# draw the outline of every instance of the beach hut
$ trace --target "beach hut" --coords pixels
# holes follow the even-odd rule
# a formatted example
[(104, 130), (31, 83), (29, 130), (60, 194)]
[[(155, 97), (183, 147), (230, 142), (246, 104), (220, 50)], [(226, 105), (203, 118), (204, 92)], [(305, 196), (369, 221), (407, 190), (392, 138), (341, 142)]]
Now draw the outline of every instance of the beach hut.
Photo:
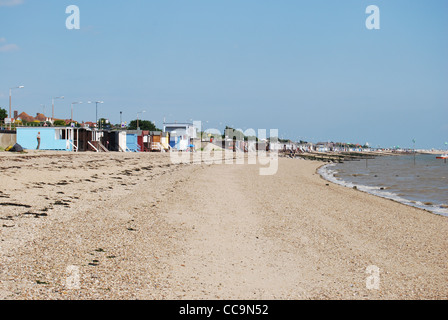
[(136, 132), (135, 133), (131, 133), (129, 130), (126, 134), (126, 151), (131, 152), (141, 152), (141, 148), (139, 144), (138, 143), (138, 137), (140, 134)]
[(271, 141), (269, 145), (269, 149), (270, 151), (274, 151), (278, 152), (283, 150), (284, 148), (284, 144), (278, 141)]
[(77, 147), (74, 143), (78, 133), (78, 129), (65, 127), (60, 128), (50, 127), (17, 127), (17, 143), (21, 145), (24, 149), (35, 150), (37, 147), (37, 136), (40, 135), (40, 150), (72, 151), (78, 151)]
[(170, 147), (169, 143), (170, 141), (169, 133), (165, 132), (162, 132), (161, 137), (161, 143), (163, 150), (168, 151)]
[(23, 148), (32, 150), (37, 148), (37, 136), (39, 132), (41, 139), (40, 150), (70, 151), (81, 152), (91, 151), (94, 152), (138, 152), (140, 148), (137, 143), (137, 138), (136, 134), (131, 134), (129, 146), (127, 142), (128, 138), (125, 131), (100, 130), (83, 127), (79, 128), (67, 127), (19, 127), (17, 130), (17, 141)]
[(189, 147), (197, 137), (196, 127), (190, 123), (164, 123), (164, 132), (169, 134), (169, 144), (172, 149), (179, 151), (185, 151), (189, 150)]
[(151, 131), (150, 134), (150, 151), (153, 152), (160, 152), (164, 149), (162, 145), (162, 132), (158, 131)]
[(145, 148), (145, 144), (147, 144), (149, 131), (135, 130), (127, 130), (126, 133), (126, 147), (128, 152), (142, 152), (146, 151)]
[(93, 139), (93, 135), (92, 131), (88, 128), (80, 128), (82, 129), (77, 129), (76, 140), (75, 138), (74, 144), (76, 147), (76, 151), (80, 152), (93, 151), (93, 149), (90, 145), (90, 144)]
[(326, 152), (330, 151), (329, 148), (329, 143), (325, 142), (318, 142), (315, 147), (316, 149), (316, 151), (321, 152)]
[(88, 128), (84, 127), (84, 128), (79, 129), (80, 135), (80, 141), (74, 142), (79, 144), (79, 151), (107, 152), (109, 151), (108, 147), (110, 143), (110, 137), (108, 131), (98, 130)]
[(127, 133), (124, 131), (118, 131), (118, 148), (120, 152), (126, 152), (127, 150)]
[(151, 139), (150, 131), (142, 131), (142, 134), (139, 139), (139, 144), (141, 147), (143, 152), (148, 152), (150, 151)]
[(102, 150), (99, 151), (106, 151), (116, 152), (120, 151), (119, 146), (119, 133), (118, 131), (106, 130), (103, 130), (99, 131), (94, 131), (99, 133), (98, 141), (99, 141), (98, 145)]

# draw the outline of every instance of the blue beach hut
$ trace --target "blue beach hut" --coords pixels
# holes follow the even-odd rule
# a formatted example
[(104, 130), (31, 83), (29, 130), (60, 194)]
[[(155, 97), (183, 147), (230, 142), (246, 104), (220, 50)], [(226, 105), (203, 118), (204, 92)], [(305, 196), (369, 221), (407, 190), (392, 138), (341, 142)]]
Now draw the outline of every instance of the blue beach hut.
[(74, 130), (73, 128), (37, 127), (17, 127), (17, 143), (25, 149), (32, 150), (36, 150), (38, 145), (37, 140), (38, 133), (40, 136), (40, 150), (70, 151), (73, 151)]

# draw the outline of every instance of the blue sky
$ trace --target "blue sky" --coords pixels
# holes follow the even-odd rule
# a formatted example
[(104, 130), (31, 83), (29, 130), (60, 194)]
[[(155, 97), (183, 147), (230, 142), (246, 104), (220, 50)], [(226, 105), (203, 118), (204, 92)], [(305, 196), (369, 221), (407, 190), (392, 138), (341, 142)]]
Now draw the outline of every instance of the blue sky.
[[(99, 106), (99, 116), (118, 124), (121, 110), (125, 121), (136, 119), (139, 111), (146, 110), (142, 117), (161, 126), (164, 118), (168, 121), (208, 120), (206, 127), (221, 129), (226, 125), (244, 129), (279, 129), (279, 135), (294, 140), (357, 142), (383, 146), (412, 146), (413, 137), (421, 148), (441, 148), (448, 139), (448, 4), (446, 0), (417, 1), (393, 0), (317, 0), (311, 1), (289, 0), (157, 0), (102, 1), (24, 0), (0, 0), (0, 107), (9, 110), (9, 87), (24, 85), (24, 89), (13, 91), (13, 109), (34, 115), (45, 107), (45, 113), (51, 116), (51, 97), (64, 95), (66, 99), (56, 101), (56, 118), (70, 118), (70, 103), (75, 101), (104, 100), (104, 104)], [(368, 5), (378, 5), (381, 16), (381, 30), (368, 30), (365, 26)], [(77, 5), (80, 10), (81, 30), (67, 30), (65, 23), (69, 15), (64, 12), (68, 5)], [(95, 105), (85, 103), (75, 106), (75, 119), (82, 121), (95, 121)]]

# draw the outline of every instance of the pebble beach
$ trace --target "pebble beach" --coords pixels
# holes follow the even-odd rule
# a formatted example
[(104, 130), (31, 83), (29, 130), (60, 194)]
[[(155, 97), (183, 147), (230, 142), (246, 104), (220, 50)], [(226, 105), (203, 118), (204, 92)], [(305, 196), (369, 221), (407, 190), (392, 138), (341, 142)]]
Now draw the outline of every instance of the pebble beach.
[[(427, 299), (446, 300), (448, 296), (448, 218), (325, 181), (317, 172), (322, 162), (280, 158), (277, 175), (259, 176), (259, 165), (239, 164), (228, 165), (186, 164), (172, 164), (169, 154), (121, 153), (66, 153), (33, 151), (26, 154), (0, 153), (1, 186), (0, 193), (0, 299), (7, 300), (123, 300), (146, 299), (152, 300), (251, 299), (314, 300), (347, 299)], [(377, 271), (375, 288), (370, 287), (372, 266)]]

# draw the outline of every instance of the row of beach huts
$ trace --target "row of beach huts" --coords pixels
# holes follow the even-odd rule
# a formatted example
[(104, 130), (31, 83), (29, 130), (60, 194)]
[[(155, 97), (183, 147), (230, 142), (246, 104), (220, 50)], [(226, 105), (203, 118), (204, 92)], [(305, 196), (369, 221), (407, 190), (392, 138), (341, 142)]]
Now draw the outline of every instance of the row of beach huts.
[[(36, 150), (39, 146), (39, 150), (82, 152), (90, 151), (95, 152), (158, 152), (181, 151), (198, 151), (201, 147), (196, 126), (190, 123), (164, 123), (163, 131), (125, 130), (104, 130), (88, 127), (17, 127), (15, 131), (0, 130), (0, 148), (6, 149), (17, 144), (24, 150)], [(258, 150), (285, 152), (292, 151), (302, 153), (312, 152), (367, 151), (360, 146), (352, 149), (342, 145), (336, 145), (332, 143), (298, 143), (290, 141), (267, 141), (266, 139), (258, 141), (247, 141), (232, 137), (232, 133), (226, 133), (225, 137), (216, 139), (212, 137), (209, 141), (211, 148), (228, 149), (238, 152), (246, 152)], [(40, 143), (36, 138), (40, 136)]]
[[(95, 152), (164, 152), (172, 150), (183, 151), (188, 151), (192, 146), (197, 134), (193, 125), (186, 123), (175, 123), (171, 124), (164, 124), (164, 131), (122, 130), (99, 130), (95, 128), (78, 127), (19, 127), (14, 131), (0, 131), (0, 147), (5, 148), (12, 145), (17, 144), (26, 150), (36, 150), (39, 144), (39, 150), (44, 150), (78, 152), (92, 151)], [(41, 140), (38, 144), (38, 136)]]

